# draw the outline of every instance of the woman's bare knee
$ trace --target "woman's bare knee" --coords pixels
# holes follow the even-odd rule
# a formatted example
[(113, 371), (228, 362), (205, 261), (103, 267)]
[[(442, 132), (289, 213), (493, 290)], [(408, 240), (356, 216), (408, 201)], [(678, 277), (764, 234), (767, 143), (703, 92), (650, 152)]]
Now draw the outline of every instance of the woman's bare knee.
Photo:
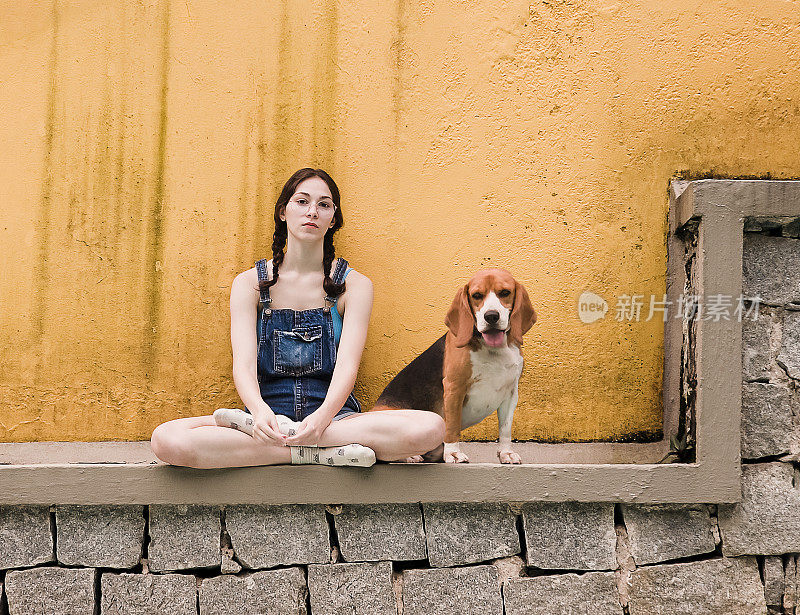
[(445, 435), (445, 423), (441, 416), (432, 412), (424, 412), (424, 415), (420, 416), (416, 422), (416, 438), (420, 445), (424, 449), (423, 453), (433, 450), (443, 442)]
[(443, 442), (445, 433), (444, 420), (437, 414), (429, 411), (415, 410), (404, 410), (404, 420), (397, 425), (393, 425), (393, 432), (398, 440), (401, 441), (417, 454), (425, 453), (434, 449)]
[(173, 426), (170, 426), (167, 422), (156, 427), (150, 439), (151, 448), (158, 459), (170, 465), (191, 466), (194, 460), (194, 456), (190, 447), (186, 446), (187, 438), (182, 438), (175, 432), (179, 431)]

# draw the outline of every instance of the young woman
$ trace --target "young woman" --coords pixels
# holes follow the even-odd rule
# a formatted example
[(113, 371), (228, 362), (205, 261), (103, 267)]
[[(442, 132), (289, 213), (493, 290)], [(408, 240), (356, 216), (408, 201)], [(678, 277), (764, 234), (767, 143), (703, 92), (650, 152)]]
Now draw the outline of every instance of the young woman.
[(419, 455), (442, 447), (445, 423), (437, 414), (416, 410), (388, 410), (363, 413), (352, 392), (365, 342), (373, 299), (373, 286), (369, 278), (347, 266), (346, 260), (335, 258), (333, 236), (343, 223), (338, 187), (324, 170), (305, 168), (294, 173), (285, 184), (274, 208), (273, 260), (261, 260), (233, 280), (230, 301), (234, 383), (246, 410), (218, 409), (214, 415), (175, 419), (155, 427), (150, 443), (156, 456), (166, 463), (197, 468), (209, 468), (296, 463), (369, 466), (377, 459), (387, 461), (420, 460)]

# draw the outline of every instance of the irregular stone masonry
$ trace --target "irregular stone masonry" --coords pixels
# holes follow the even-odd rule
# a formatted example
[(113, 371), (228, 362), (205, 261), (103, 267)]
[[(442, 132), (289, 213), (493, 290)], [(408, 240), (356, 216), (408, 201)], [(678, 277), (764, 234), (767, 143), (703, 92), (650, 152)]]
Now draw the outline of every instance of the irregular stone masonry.
[[(99, 606), (102, 613), (284, 613), (288, 614), (331, 613), (450, 613), (456, 603), (460, 613), (536, 614), (571, 613), (588, 606), (591, 613), (766, 613), (767, 604), (796, 603), (795, 559), (782, 553), (799, 551), (800, 502), (791, 481), (793, 469), (790, 463), (772, 462), (745, 465), (745, 501), (731, 508), (702, 505), (632, 505), (557, 503), (337, 506), (330, 506), (332, 525), (327, 523), (323, 506), (150, 506), (146, 517), (141, 506), (55, 506), (56, 559), (44, 561), (55, 545), (49, 527), (51, 512), (47, 507), (0, 507), (0, 533), (4, 545), (24, 545), (22, 518), (32, 527), (48, 527), (47, 534), (38, 536), (27, 560), (3, 551), (3, 594), (11, 614), (86, 613)], [(161, 570), (157, 572), (145, 554), (147, 545), (157, 546)], [(631, 553), (634, 565), (620, 567), (620, 553)], [(764, 575), (763, 583), (755, 556), (761, 556)], [(221, 531), (223, 514), (230, 538)], [(715, 537), (717, 522), (721, 530), (721, 543)], [(77, 543), (91, 543), (79, 551)]]

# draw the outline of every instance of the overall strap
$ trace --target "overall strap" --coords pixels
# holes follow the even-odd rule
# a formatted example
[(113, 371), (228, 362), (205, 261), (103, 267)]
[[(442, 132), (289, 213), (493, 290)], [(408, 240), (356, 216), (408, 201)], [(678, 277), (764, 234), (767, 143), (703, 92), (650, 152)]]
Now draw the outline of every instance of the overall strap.
[[(267, 268), (267, 259), (261, 259), (255, 262), (259, 282), (265, 281), (269, 280)], [(272, 311), (269, 308), (272, 300), (270, 299), (269, 288), (266, 289), (260, 290), (260, 301), (264, 309), (269, 313)]]
[[(336, 266), (330, 277), (335, 284), (340, 284), (344, 278), (344, 274), (346, 271), (349, 263), (343, 258), (339, 258)], [(336, 302), (337, 298), (335, 297), (327, 296), (326, 301), (332, 305)], [(325, 310), (328, 311), (330, 307), (326, 306)]]

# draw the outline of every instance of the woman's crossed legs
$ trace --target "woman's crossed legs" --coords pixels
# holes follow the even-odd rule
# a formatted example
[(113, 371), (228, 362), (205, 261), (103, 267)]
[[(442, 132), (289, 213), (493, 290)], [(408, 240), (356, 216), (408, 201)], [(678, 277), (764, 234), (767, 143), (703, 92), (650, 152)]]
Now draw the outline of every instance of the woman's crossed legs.
[[(158, 458), (168, 464), (198, 468), (240, 467), (262, 465), (287, 464), (291, 462), (290, 447), (277, 444), (265, 443), (234, 429), (217, 426), (213, 415), (170, 420), (156, 427), (151, 437), (151, 447)], [(404, 461), (408, 458), (435, 451), (441, 446), (444, 436), (444, 420), (435, 413), (418, 410), (381, 410), (352, 415), (332, 422), (321, 435), (318, 446), (338, 446), (353, 443), (361, 444), (374, 450), (377, 459), (385, 461)]]

